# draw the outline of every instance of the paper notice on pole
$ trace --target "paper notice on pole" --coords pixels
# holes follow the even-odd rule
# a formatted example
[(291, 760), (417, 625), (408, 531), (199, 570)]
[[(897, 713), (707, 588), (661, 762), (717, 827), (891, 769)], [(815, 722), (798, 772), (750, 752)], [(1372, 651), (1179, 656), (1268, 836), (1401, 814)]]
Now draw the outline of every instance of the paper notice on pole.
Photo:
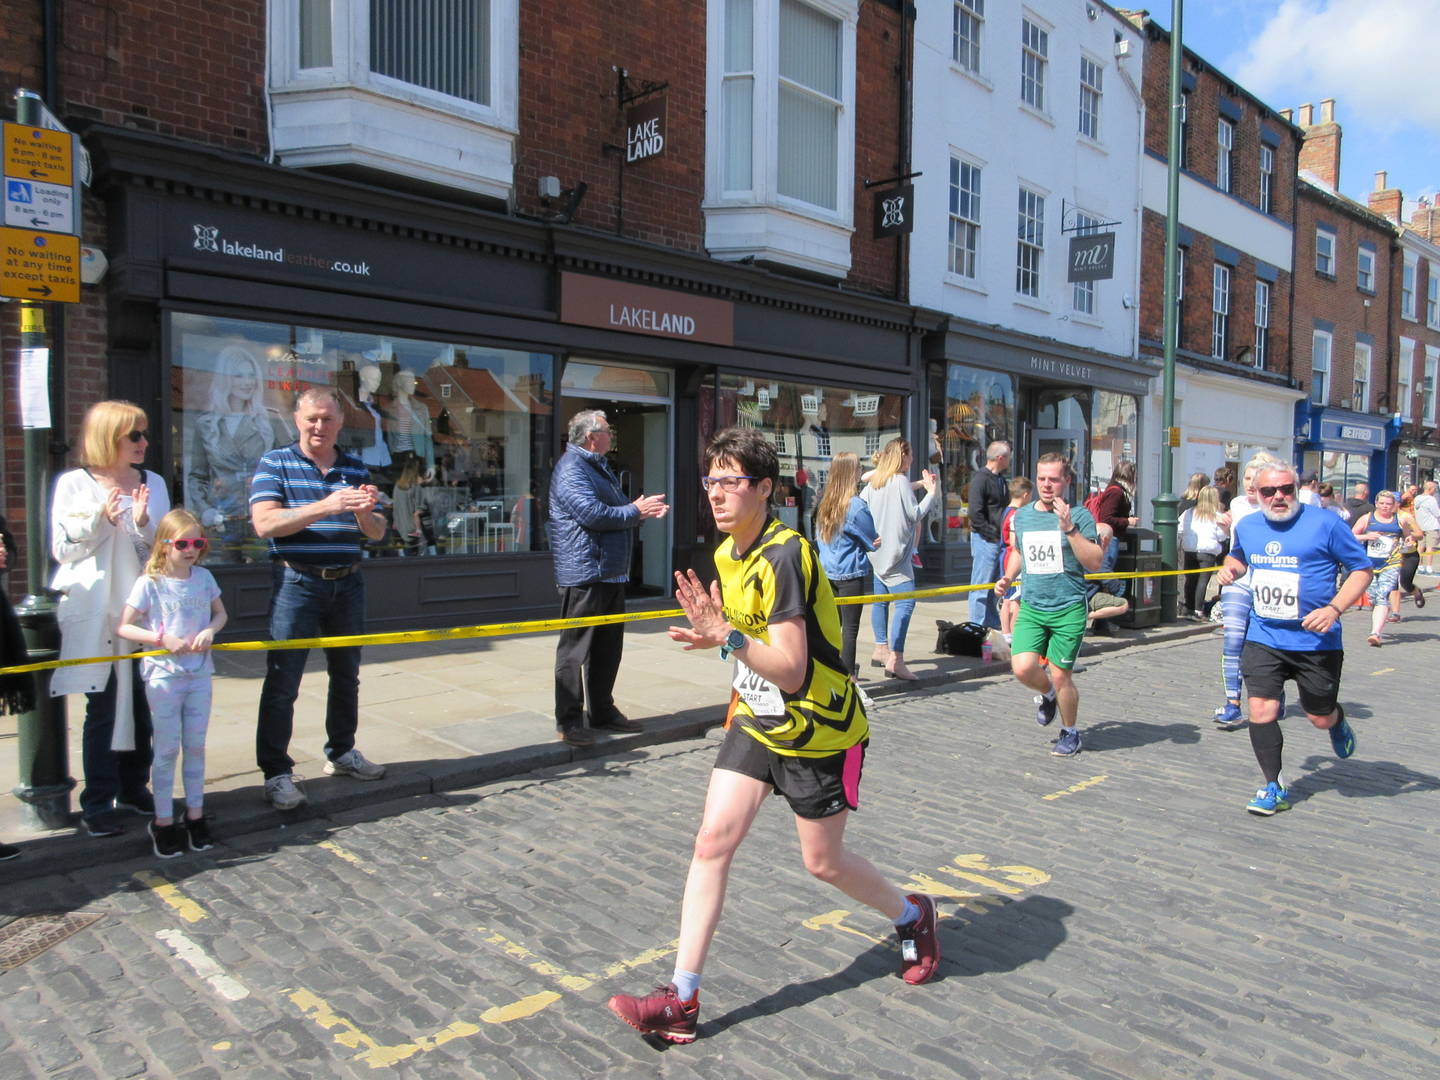
[(49, 348), (26, 348), (20, 350), (21, 367), (20, 376), (20, 396), (22, 427), (29, 429), (47, 429), (52, 427), (49, 402)]

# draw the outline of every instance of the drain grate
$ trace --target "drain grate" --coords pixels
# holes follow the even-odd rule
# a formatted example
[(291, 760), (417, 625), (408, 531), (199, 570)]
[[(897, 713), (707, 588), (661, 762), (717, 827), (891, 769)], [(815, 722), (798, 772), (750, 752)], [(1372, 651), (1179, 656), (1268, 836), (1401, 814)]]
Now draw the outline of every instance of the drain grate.
[(103, 917), (103, 912), (80, 912), (40, 914), (17, 917), (0, 927), (0, 970), (10, 970), (41, 954), (72, 935), (88, 927)]

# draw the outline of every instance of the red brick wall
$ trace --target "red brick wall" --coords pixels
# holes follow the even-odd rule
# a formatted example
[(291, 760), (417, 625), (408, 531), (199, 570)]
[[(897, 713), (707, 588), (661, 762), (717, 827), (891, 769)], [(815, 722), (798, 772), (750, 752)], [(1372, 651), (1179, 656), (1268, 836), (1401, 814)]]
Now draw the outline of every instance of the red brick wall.
[(13, 118), (13, 103), (8, 94), (15, 88), (22, 87), (38, 93), (43, 92), (41, 43), (42, 7), (40, 0), (8, 0), (0, 6), (0, 85), (7, 95), (2, 111), (6, 118)]
[[(1241, 93), (1205, 65), (1187, 56), (1185, 71), (1195, 75), (1196, 85), (1187, 96), (1187, 135), (1184, 159), (1186, 171), (1214, 187), (1217, 175), (1219, 102), (1222, 95), (1240, 108), (1240, 120), (1235, 123), (1231, 192), (1243, 201), (1259, 206), (1261, 128), (1279, 135), (1282, 143), (1275, 150), (1270, 214), (1288, 222), (1293, 216), (1293, 194), (1299, 150), (1299, 137), (1289, 123)], [(1168, 161), (1169, 75), (1170, 51), (1168, 36), (1146, 40), (1142, 93), (1146, 108), (1145, 146), (1148, 151)]]
[[(1185, 256), (1185, 283), (1178, 351), (1202, 357), (1210, 356), (1212, 342), (1213, 290), (1215, 255), (1214, 241), (1204, 234), (1194, 233)], [(1142, 276), (1140, 326), (1142, 339), (1163, 342), (1164, 216), (1147, 210), (1144, 215), (1142, 247)], [(1239, 348), (1254, 343), (1256, 260), (1243, 252), (1239, 263), (1231, 268), (1227, 356), (1233, 360)], [(1290, 275), (1282, 271), (1271, 285), (1268, 341), (1265, 371), (1288, 374), (1290, 359)]]
[(876, 240), (873, 236), (873, 208), (876, 190), (865, 190), (861, 178), (885, 179), (902, 173), (899, 155), (900, 70), (902, 63), (902, 37), (910, 28), (898, 12), (875, 3), (862, 4), (857, 33), (855, 195), (850, 285), (891, 295), (895, 294), (897, 254), (905, 240), (900, 237)]
[[(1317, 318), (1335, 324), (1328, 405), (1336, 406), (1352, 395), (1356, 333), (1368, 333), (1372, 338), (1372, 386), (1369, 409), (1378, 412), (1376, 397), (1385, 384), (1385, 370), (1390, 353), (1391, 255), (1392, 236), (1387, 228), (1345, 211), (1307, 185), (1302, 185), (1297, 203), (1294, 306), (1295, 346), (1295, 374), (1308, 394), (1312, 381), (1311, 362), (1314, 322)], [(1333, 277), (1316, 271), (1316, 226), (1322, 222), (1336, 232), (1336, 269)], [(1373, 296), (1357, 288), (1357, 248), (1362, 239), (1376, 247), (1376, 287)]]

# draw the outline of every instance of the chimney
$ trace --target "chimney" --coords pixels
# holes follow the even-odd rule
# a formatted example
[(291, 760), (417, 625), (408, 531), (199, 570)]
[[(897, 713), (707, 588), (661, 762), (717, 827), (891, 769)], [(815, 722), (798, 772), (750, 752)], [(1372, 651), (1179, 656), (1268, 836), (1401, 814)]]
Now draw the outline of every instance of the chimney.
[(1422, 196), (1418, 205), (1411, 218), (1411, 228), (1432, 243), (1440, 241), (1440, 208), (1432, 204)]
[(1300, 125), (1304, 130), (1298, 165), (1301, 171), (1311, 173), (1333, 191), (1337, 190), (1340, 174), (1341, 128), (1335, 121), (1335, 100), (1328, 98), (1321, 101), (1321, 121), (1313, 124), (1313, 106), (1307, 103), (1299, 108)]
[(1288, 123), (1292, 122), (1293, 118), (1293, 110), (1289, 108), (1279, 110), (1279, 115)]
[(1388, 179), (1388, 171), (1376, 171), (1374, 189), (1368, 196), (1368, 206), (1371, 211), (1397, 224), (1401, 223), (1402, 201), (1402, 193), (1400, 189), (1387, 187)]

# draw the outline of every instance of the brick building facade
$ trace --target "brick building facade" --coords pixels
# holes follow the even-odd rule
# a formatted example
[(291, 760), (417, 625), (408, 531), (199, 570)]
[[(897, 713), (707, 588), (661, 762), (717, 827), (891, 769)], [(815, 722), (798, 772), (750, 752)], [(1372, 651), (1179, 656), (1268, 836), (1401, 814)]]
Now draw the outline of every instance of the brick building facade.
[[(1239, 464), (1262, 448), (1288, 457), (1295, 399), (1291, 334), (1291, 286), (1295, 220), (1295, 177), (1300, 146), (1299, 129), (1189, 49), (1183, 59), (1176, 403), (1176, 422), (1182, 431), (1182, 447), (1176, 458), (1177, 489), (1190, 473)], [(1140, 352), (1155, 357), (1163, 356), (1169, 98), (1170, 34), (1141, 13), (1131, 17), (1146, 31), (1143, 91), (1147, 121), (1146, 130), (1140, 304)]]
[[(67, 466), (85, 408), (107, 395), (140, 401), (160, 433), (147, 464), (167, 477), (173, 499), (210, 510), (212, 559), (239, 634), (262, 626), (269, 574), (236, 495), (241, 469), (221, 477), (204, 417), (249, 415), (271, 445), (287, 440), (289, 393), (317, 381), (339, 386), (347, 400), (346, 446), (363, 455), (389, 493), (410, 464), (434, 478), (438, 559), (405, 559), (401, 531), (375, 554), (376, 624), (431, 625), (548, 610), (555, 603), (542, 519), (549, 468), (564, 446), (564, 419), (580, 406), (608, 407), (621, 438), (617, 466), (636, 489), (671, 491), (676, 511), (659, 530), (646, 524), (632, 578), (658, 592), (673, 567), (704, 563), (706, 508), (692, 489), (701, 438), (718, 425), (743, 421), (770, 431), (785, 450), (785, 513), (805, 528), (829, 453), (900, 435), (923, 381), (913, 310), (902, 305), (905, 237), (875, 238), (862, 180), (904, 173), (910, 28), (898, 2), (760, 0), (742, 33), (718, 3), (594, 0), (562, 7), (494, 0), (484, 27), (396, 23), (384, 39), (368, 0), (336, 0), (328, 23), (307, 22), (303, 4), (221, 3), (127, 1), (107, 9), (62, 6), (49, 68), (38, 3), (0, 16), (8, 81), (37, 88), (52, 80), (51, 109), (82, 137), (96, 164), (82, 239), (109, 256), (110, 275), (65, 311), (53, 310), (55, 471)], [(4, 511), (15, 524), (25, 503), (15, 396), (18, 304), (0, 309), (5, 381)], [(622, 90), (663, 105), (664, 152), (628, 164)], [(714, 138), (711, 126), (736, 81), (761, 102), (798, 94), (804, 108), (756, 110)], [(795, 55), (828, 59), (779, 70), (765, 43), (779, 37)], [(263, 400), (246, 403), (234, 385), (258, 377)], [(473, 60), (460, 74), (424, 55)], [(830, 148), (797, 164), (794, 143)]]
[(1299, 107), (1295, 117), (1304, 133), (1297, 190), (1294, 321), (1294, 374), (1308, 397), (1297, 408), (1297, 454), (1305, 467), (1342, 492), (1363, 481), (1375, 491), (1391, 481), (1387, 459), (1393, 436), (1393, 392), (1387, 383), (1394, 356), (1390, 313), (1394, 302), (1392, 264), (1396, 233), (1389, 221), (1338, 193), (1342, 131), (1336, 119), (1334, 100), (1322, 100), (1318, 115), (1310, 104)]

